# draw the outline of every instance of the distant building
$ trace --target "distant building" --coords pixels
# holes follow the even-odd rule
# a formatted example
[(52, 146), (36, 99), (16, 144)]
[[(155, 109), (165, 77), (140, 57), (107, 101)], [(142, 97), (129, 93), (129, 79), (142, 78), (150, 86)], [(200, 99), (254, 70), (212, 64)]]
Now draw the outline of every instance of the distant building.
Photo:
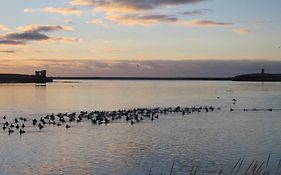
[(54, 80), (51, 78), (47, 77), (47, 72), (46, 70), (43, 70), (39, 71), (35, 71), (35, 75), (33, 77), (35, 78), (33, 78), (35, 83), (44, 83), (51, 82)]
[(44, 77), (45, 79), (46, 75), (46, 70), (43, 70), (39, 71), (35, 71), (35, 76), (38, 77)]

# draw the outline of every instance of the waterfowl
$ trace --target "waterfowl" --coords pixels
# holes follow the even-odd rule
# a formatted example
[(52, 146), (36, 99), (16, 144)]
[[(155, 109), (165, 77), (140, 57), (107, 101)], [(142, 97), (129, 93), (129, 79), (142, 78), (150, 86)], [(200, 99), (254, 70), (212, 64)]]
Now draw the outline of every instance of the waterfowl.
[(9, 134), (14, 132), (14, 129), (13, 131), (10, 127), (8, 131)]
[(132, 119), (131, 121), (131, 125), (133, 125), (135, 123)]
[(32, 122), (34, 126), (35, 125), (37, 124), (37, 120), (35, 119), (34, 118)]
[(40, 123), (39, 122), (38, 126), (41, 131), (43, 128), (44, 128), (42, 124)]
[(20, 135), (21, 135), (26, 132), (24, 130), (20, 128), (20, 132), (19, 130)]

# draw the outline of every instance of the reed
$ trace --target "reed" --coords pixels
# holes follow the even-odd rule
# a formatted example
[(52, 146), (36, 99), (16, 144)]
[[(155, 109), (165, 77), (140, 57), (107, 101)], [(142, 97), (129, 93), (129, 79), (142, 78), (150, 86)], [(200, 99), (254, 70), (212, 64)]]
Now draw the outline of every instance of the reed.
[[(228, 171), (226, 170), (228, 169), (221, 169), (218, 171), (218, 175), (281, 175), (281, 159), (279, 159), (279, 160), (275, 167), (271, 167), (268, 165), (272, 165), (270, 163), (271, 154), (269, 154), (266, 161), (260, 161), (254, 160), (250, 163), (247, 163), (243, 158), (239, 158), (235, 163), (233, 167)], [(170, 175), (175, 174), (173, 175), (182, 174), (197, 175), (206, 174), (206, 172), (201, 172), (202, 169), (199, 170), (198, 166), (192, 165), (191, 166), (190, 170), (185, 172), (176, 172), (176, 170), (174, 170), (175, 163), (176, 161), (174, 160), (170, 170), (168, 174)], [(149, 171), (149, 175), (152, 174), (152, 166)], [(166, 173), (162, 173), (160, 174), (164, 174)]]

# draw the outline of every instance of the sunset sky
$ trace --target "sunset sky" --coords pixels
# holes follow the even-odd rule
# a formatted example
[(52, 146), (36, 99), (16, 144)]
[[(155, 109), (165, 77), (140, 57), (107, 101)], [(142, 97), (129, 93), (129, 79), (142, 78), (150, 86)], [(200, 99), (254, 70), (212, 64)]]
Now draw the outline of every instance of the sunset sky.
[(263, 67), (270, 72), (277, 72), (281, 70), (281, 0), (266, 1), (262, 0), (165, 0), (2, 0), (0, 8), (0, 73), (26, 73), (31, 74), (37, 69), (47, 69), (49, 75), (54, 76), (229, 76), (237, 74), (258, 71)]

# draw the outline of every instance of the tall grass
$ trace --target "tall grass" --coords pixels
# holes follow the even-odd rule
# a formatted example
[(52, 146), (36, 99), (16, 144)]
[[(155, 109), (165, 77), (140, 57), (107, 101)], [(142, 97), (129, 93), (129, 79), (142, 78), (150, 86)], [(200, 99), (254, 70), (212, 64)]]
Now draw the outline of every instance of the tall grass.
[[(238, 159), (231, 169), (227, 170), (222, 169), (218, 169), (217, 173), (213, 172), (209, 174), (216, 175), (281, 175), (281, 159), (279, 159), (278, 164), (277, 162), (275, 166), (269, 167), (269, 166), (271, 155), (272, 154), (268, 154), (266, 161), (261, 161), (253, 160), (252, 162), (248, 162), (243, 159), (243, 158)], [(170, 170), (168, 174), (171, 175), (183, 174), (190, 175), (195, 175), (208, 174), (208, 173), (200, 171), (199, 167), (197, 166), (192, 165), (190, 170), (185, 172), (179, 172), (175, 171), (175, 169), (176, 161), (174, 160)], [(152, 166), (149, 171), (149, 175), (154, 174), (156, 174), (152, 172)], [(165, 173), (160, 173), (163, 174)]]

